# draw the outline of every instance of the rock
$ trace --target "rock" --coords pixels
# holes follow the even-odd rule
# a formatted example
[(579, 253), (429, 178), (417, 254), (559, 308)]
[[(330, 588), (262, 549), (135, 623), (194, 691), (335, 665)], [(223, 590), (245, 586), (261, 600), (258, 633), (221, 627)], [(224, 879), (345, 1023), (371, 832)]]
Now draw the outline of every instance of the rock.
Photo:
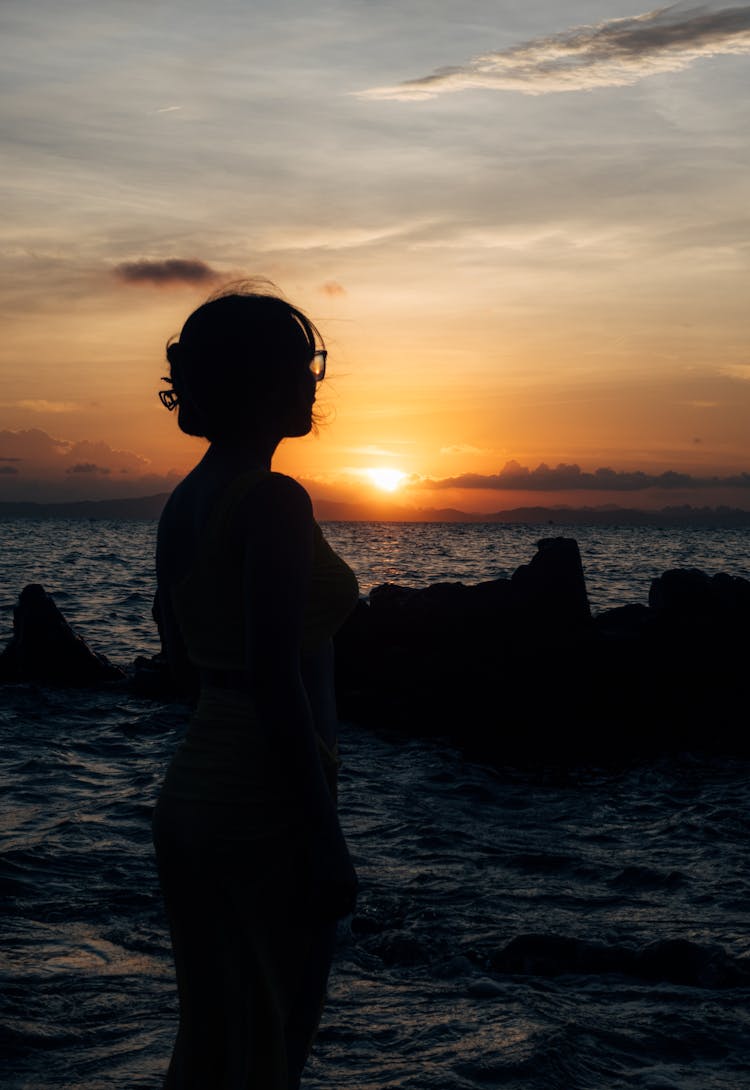
[(649, 592), (649, 607), (656, 621), (664, 630), (689, 640), (699, 636), (713, 640), (718, 639), (722, 644), (733, 643), (739, 638), (747, 640), (750, 629), (750, 581), (723, 573), (711, 577), (697, 569), (671, 569), (652, 581)]
[(92, 650), (81, 637), (75, 634), (49, 594), (38, 584), (30, 584), (24, 588), (14, 609), (13, 636), (0, 657), (0, 681), (7, 682), (31, 681), (61, 685), (85, 686), (125, 679), (125, 672), (102, 655)]
[(737, 729), (747, 701), (744, 686), (750, 629), (750, 582), (741, 578), (675, 569), (653, 581), (648, 604), (630, 604), (591, 617), (580, 554), (574, 539), (554, 538), (540, 540), (535, 556), (510, 577), (471, 586), (448, 582), (421, 589), (388, 584), (375, 588), (336, 637), (337, 688), (342, 717), (411, 735), (445, 736), (473, 758), (499, 763), (565, 765), (585, 759), (617, 764), (660, 754), (696, 751), (744, 755), (750, 752), (750, 732)]
[(653, 620), (653, 615), (646, 605), (633, 603), (609, 609), (597, 614), (593, 621), (597, 631), (601, 636), (614, 642), (625, 642), (642, 639)]
[(134, 695), (149, 699), (160, 700), (178, 699), (183, 695), (176, 688), (171, 677), (167, 657), (163, 652), (151, 657), (139, 656), (133, 661), (130, 680), (130, 687)]
[[(388, 584), (372, 589), (368, 603), (361, 606), (336, 637), (337, 685), (342, 716), (415, 734), (445, 735), (475, 756), (491, 760), (515, 757), (522, 751), (534, 752), (538, 740), (533, 731), (543, 722), (547, 733), (547, 752), (556, 747), (559, 719), (580, 700), (582, 647), (592, 623), (578, 545), (573, 539), (555, 538), (541, 541), (536, 556), (509, 578), (474, 584), (442, 583), (419, 589)], [(567, 736), (558, 737), (568, 748)]]
[(519, 567), (512, 576), (510, 602), (516, 609), (520, 608), (527, 619), (547, 626), (568, 627), (587, 623), (591, 616), (580, 554), (576, 540), (561, 537), (541, 539), (537, 544), (537, 552), (529, 564)]
[(683, 939), (655, 940), (638, 951), (635, 969), (638, 975), (651, 980), (667, 980), (674, 983), (708, 988), (746, 986), (750, 983), (750, 973), (747, 965), (748, 959), (734, 959), (719, 945), (702, 945)]
[(608, 946), (602, 943), (565, 936), (531, 933), (518, 936), (491, 956), (490, 963), (496, 971), (518, 974), (529, 974), (545, 976), (554, 976), (571, 973), (583, 974), (633, 971), (636, 961), (636, 952), (617, 946)]
[(571, 973), (580, 974), (596, 974), (615, 973), (642, 979), (705, 988), (746, 987), (750, 980), (747, 958), (733, 958), (720, 946), (703, 945), (682, 939), (656, 940), (638, 949), (564, 936), (532, 933), (518, 936), (491, 955), (490, 962), (496, 972), (553, 976)]

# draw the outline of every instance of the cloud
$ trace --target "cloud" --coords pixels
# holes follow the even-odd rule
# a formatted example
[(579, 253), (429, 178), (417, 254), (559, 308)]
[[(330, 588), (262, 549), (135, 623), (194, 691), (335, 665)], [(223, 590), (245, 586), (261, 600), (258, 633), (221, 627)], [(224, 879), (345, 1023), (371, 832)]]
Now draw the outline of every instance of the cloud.
[(480, 454), (487, 453), (480, 448), (467, 444), (456, 444), (450, 446), (442, 447), (439, 454), (448, 455)]
[(371, 457), (394, 457), (398, 456), (393, 450), (370, 444), (371, 445), (351, 446), (346, 446), (336, 448), (342, 453), (360, 455)]
[(66, 413), (76, 411), (80, 406), (74, 402), (56, 401), (41, 399), (23, 399), (12, 403), (14, 407), (25, 409), (32, 412), (43, 413)]
[(202, 261), (195, 259), (170, 258), (162, 260), (144, 260), (120, 263), (113, 270), (114, 275), (123, 282), (130, 284), (152, 283), (160, 286), (183, 283), (190, 284), (212, 283), (222, 278), (221, 274)]
[(110, 469), (106, 467), (101, 467), (94, 463), (77, 463), (65, 469), (67, 474), (96, 474), (107, 475), (110, 473)]
[(719, 368), (719, 373), (730, 378), (742, 381), (750, 381), (750, 363), (745, 364), (726, 364)]
[(22, 462), (26, 464), (56, 466), (71, 446), (69, 442), (51, 437), (41, 429), (33, 428), (15, 431), (5, 430), (0, 431), (0, 460), (5, 461)]
[(407, 219), (402, 222), (370, 226), (351, 225), (323, 226), (319, 224), (269, 229), (256, 241), (256, 249), (261, 252), (302, 251), (319, 249), (330, 250), (346, 250), (388, 243), (398, 239), (406, 239), (432, 226), (433, 220), (417, 219)]
[(322, 293), (330, 297), (342, 296), (347, 294), (345, 288), (339, 283), (335, 281), (326, 281), (319, 289)]
[(150, 465), (148, 460), (130, 451), (115, 450), (103, 441), (73, 441), (56, 438), (37, 428), (16, 431), (0, 430), (0, 462), (19, 463), (24, 477), (38, 477), (46, 479), (59, 479), (72, 474), (99, 475), (125, 471), (143, 474), (148, 472)]
[(26, 500), (46, 502), (86, 499), (105, 499), (129, 496), (144, 496), (172, 490), (181, 475), (173, 470), (163, 473), (154, 473), (149, 460), (131, 451), (113, 449), (104, 441), (75, 441), (52, 437), (39, 428), (18, 431), (0, 430), (0, 498), (4, 500)]
[(498, 474), (464, 474), (456, 477), (419, 480), (419, 487), (435, 489), (475, 489), (499, 491), (589, 491), (630, 492), (658, 489), (674, 490), (681, 489), (697, 490), (718, 487), (750, 489), (750, 472), (724, 477), (698, 477), (670, 470), (659, 474), (650, 474), (639, 471), (618, 471), (604, 467), (585, 473), (577, 464), (560, 464), (553, 468), (541, 462), (533, 471), (511, 460)]
[(438, 69), (429, 75), (409, 80), (395, 86), (374, 88), (359, 93), (359, 98), (421, 100), (444, 93), (476, 88), (536, 94), (630, 85), (648, 76), (685, 69), (698, 59), (723, 54), (750, 53), (750, 4), (726, 7), (674, 4), (634, 16), (610, 20), (594, 25), (577, 26), (550, 36), (538, 38), (501, 50), (476, 57), (463, 65)]

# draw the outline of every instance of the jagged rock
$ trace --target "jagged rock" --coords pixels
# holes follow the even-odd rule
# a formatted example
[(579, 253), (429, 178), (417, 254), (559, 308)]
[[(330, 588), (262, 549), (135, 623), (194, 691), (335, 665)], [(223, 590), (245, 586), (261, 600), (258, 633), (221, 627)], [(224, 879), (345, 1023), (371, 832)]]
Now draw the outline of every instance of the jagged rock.
[(530, 933), (518, 936), (490, 956), (490, 963), (495, 972), (555, 976), (566, 974), (597, 974), (614, 973), (655, 981), (666, 981), (677, 984), (705, 988), (744, 987), (750, 982), (750, 958), (733, 958), (719, 945), (704, 945), (681, 939), (656, 940), (638, 949), (566, 936)]
[(750, 630), (750, 582), (740, 578), (696, 572), (668, 572), (653, 583), (649, 606), (634, 603), (591, 617), (578, 545), (570, 538), (540, 540), (536, 555), (510, 577), (472, 586), (449, 582), (419, 589), (387, 584), (374, 588), (336, 637), (338, 702), (344, 718), (413, 735), (444, 735), (474, 757), (495, 762), (567, 763), (583, 759), (620, 762), (652, 755), (693, 749), (744, 754), (750, 750), (750, 732), (737, 729), (747, 717), (747, 699), (743, 688)]
[(653, 622), (653, 615), (646, 606), (639, 603), (632, 603), (603, 611), (594, 617), (594, 622), (596, 630), (602, 637), (617, 642), (634, 640), (643, 638), (649, 625)]
[(513, 756), (536, 741), (524, 727), (546, 721), (552, 724), (578, 700), (574, 690), (581, 682), (579, 660), (592, 621), (577, 543), (573, 539), (555, 538), (542, 540), (533, 559), (508, 578), (467, 586), (460, 583), (444, 583), (418, 589), (388, 584), (372, 589), (368, 604), (362, 605), (336, 637), (337, 683), (342, 713), (351, 719), (403, 729), (412, 734), (442, 734), (490, 759)]
[(137, 696), (157, 700), (168, 700), (179, 698), (184, 694), (179, 693), (170, 675), (169, 666), (164, 652), (151, 657), (139, 656), (133, 661), (130, 682), (131, 691)]
[(652, 581), (649, 592), (649, 607), (656, 621), (666, 629), (689, 636), (695, 633), (704, 633), (725, 642), (750, 633), (750, 581), (723, 573), (711, 577), (697, 569), (671, 569)]
[(102, 655), (92, 650), (81, 637), (75, 634), (50, 596), (40, 584), (30, 584), (21, 591), (17, 605), (14, 609), (13, 636), (0, 656), (0, 681), (7, 682), (29, 681), (62, 685), (85, 686), (125, 679), (125, 672)]
[(588, 622), (591, 615), (580, 554), (577, 543), (574, 539), (555, 537), (540, 540), (537, 544), (537, 552), (529, 564), (520, 566), (511, 577), (510, 604), (523, 613), (526, 618), (545, 625), (567, 628)]
[(490, 957), (490, 963), (497, 972), (554, 976), (571, 973), (587, 974), (616, 972), (620, 973), (633, 972), (636, 962), (636, 952), (619, 946), (559, 935), (531, 933), (517, 936)]

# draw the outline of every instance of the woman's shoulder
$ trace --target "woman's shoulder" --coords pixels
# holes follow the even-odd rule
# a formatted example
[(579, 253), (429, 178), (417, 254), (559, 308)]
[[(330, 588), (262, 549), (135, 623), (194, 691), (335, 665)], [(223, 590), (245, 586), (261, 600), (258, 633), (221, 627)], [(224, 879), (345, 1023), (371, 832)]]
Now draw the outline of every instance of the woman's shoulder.
[(268, 471), (260, 481), (244, 495), (242, 505), (252, 521), (257, 521), (259, 515), (261, 524), (275, 524), (287, 522), (312, 523), (312, 503), (306, 489), (295, 479), (277, 471)]
[(160, 515), (158, 526), (158, 537), (162, 538), (176, 533), (180, 534), (184, 532), (185, 524), (192, 521), (192, 515), (195, 505), (195, 489), (190, 480), (190, 475), (187, 476), (173, 490), (168, 497)]
[(279, 497), (288, 497), (299, 502), (311, 503), (307, 490), (294, 478), (276, 471), (268, 471), (267, 475), (261, 483), (264, 488)]

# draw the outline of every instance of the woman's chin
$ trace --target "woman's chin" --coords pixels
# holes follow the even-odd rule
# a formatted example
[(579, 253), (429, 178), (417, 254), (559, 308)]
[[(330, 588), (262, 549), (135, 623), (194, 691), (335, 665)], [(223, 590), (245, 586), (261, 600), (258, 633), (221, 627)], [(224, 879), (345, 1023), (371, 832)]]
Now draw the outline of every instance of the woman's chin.
[(285, 432), (287, 438), (303, 437), (309, 434), (313, 429), (313, 424), (312, 417), (308, 415), (304, 420), (290, 422)]

